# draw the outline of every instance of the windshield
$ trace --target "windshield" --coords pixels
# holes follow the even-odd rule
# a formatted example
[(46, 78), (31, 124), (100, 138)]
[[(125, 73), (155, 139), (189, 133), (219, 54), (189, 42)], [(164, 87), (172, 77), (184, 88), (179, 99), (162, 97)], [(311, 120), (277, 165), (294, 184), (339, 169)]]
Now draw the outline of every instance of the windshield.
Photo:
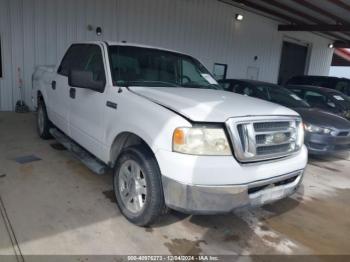
[(262, 92), (267, 99), (272, 102), (277, 103), (284, 106), (294, 108), (309, 108), (310, 106), (303, 100), (295, 94), (286, 89), (282, 87), (269, 85), (259, 85), (258, 84), (257, 89)]
[(112, 76), (114, 85), (162, 87), (186, 87), (191, 88), (222, 89), (205, 67), (192, 57), (173, 52), (147, 48), (128, 46), (110, 46), (109, 51)]

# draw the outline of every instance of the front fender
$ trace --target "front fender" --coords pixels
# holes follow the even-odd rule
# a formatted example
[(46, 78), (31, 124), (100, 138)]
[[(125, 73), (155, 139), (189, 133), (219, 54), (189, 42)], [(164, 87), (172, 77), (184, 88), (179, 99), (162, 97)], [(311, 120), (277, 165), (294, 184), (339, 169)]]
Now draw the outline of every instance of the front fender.
[(107, 123), (106, 134), (106, 160), (111, 161), (110, 150), (117, 136), (125, 131), (136, 135), (142, 139), (151, 149), (155, 154), (159, 149), (168, 150), (172, 150), (172, 138), (174, 130), (179, 127), (186, 127), (192, 125), (187, 120), (174, 112), (146, 99), (133, 94), (132, 93), (124, 92), (123, 97), (120, 97), (117, 111), (113, 110), (108, 110), (106, 114)]

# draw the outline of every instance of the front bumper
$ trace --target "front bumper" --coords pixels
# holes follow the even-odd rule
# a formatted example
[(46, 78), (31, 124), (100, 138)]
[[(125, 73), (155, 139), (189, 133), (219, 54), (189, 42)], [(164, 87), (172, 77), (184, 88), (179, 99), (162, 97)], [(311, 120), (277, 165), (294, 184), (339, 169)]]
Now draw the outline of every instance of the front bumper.
[(249, 206), (259, 206), (273, 202), (286, 197), (294, 193), (301, 183), (303, 175), (303, 170), (299, 170), (287, 174), (246, 184), (232, 185), (209, 186), (203, 185), (190, 185), (181, 183), (162, 175), (164, 193), (166, 205), (170, 208), (186, 213), (193, 214), (208, 214), (227, 213), (238, 207)]
[(305, 144), (307, 147), (310, 154), (328, 154), (339, 151), (350, 150), (350, 136), (336, 136), (324, 135), (307, 132), (305, 134)]

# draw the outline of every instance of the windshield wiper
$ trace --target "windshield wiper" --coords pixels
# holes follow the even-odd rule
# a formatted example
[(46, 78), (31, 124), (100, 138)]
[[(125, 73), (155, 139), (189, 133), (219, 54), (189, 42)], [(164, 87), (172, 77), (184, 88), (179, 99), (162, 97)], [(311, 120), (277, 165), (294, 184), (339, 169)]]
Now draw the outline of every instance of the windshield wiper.
[[(142, 80), (138, 80), (136, 81), (118, 81), (117, 84), (122, 86), (126, 86), (128, 87), (134, 85), (139, 85), (146, 84), (147, 86), (154, 87), (163, 87), (169, 86), (174, 87), (178, 87), (180, 86), (176, 84), (171, 82), (161, 81), (152, 81)], [(155, 84), (157, 85), (154, 85)]]
[(185, 83), (181, 85), (181, 87), (190, 88), (208, 89), (222, 90), (222, 88), (218, 85), (214, 84), (210, 84), (206, 86), (204, 85), (199, 84), (194, 82), (187, 82), (189, 83)]

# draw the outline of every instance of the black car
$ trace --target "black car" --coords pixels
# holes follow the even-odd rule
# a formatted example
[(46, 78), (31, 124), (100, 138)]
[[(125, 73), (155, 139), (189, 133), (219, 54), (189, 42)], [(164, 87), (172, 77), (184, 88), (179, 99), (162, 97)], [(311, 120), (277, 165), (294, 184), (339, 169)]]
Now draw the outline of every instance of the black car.
[(300, 98), (304, 99), (310, 106), (314, 108), (318, 108), (338, 115), (350, 120), (350, 97), (346, 96), (342, 93), (338, 91), (332, 89), (320, 87), (312, 86), (290, 85), (285, 87), (297, 94)]
[(286, 82), (285, 85), (307, 85), (318, 86), (333, 89), (339, 91), (348, 96), (350, 96), (350, 79), (326, 76), (309, 76), (306, 75), (302, 76), (297, 76), (293, 77)]
[(309, 104), (288, 89), (274, 84), (263, 82), (248, 80), (240, 80), (229, 79), (219, 81), (224, 90), (233, 92), (262, 99), (288, 107), (298, 112), (303, 119), (305, 131), (305, 144), (311, 154), (328, 154), (335, 151), (350, 149), (350, 121), (347, 120), (337, 115), (315, 108), (311, 108)]

